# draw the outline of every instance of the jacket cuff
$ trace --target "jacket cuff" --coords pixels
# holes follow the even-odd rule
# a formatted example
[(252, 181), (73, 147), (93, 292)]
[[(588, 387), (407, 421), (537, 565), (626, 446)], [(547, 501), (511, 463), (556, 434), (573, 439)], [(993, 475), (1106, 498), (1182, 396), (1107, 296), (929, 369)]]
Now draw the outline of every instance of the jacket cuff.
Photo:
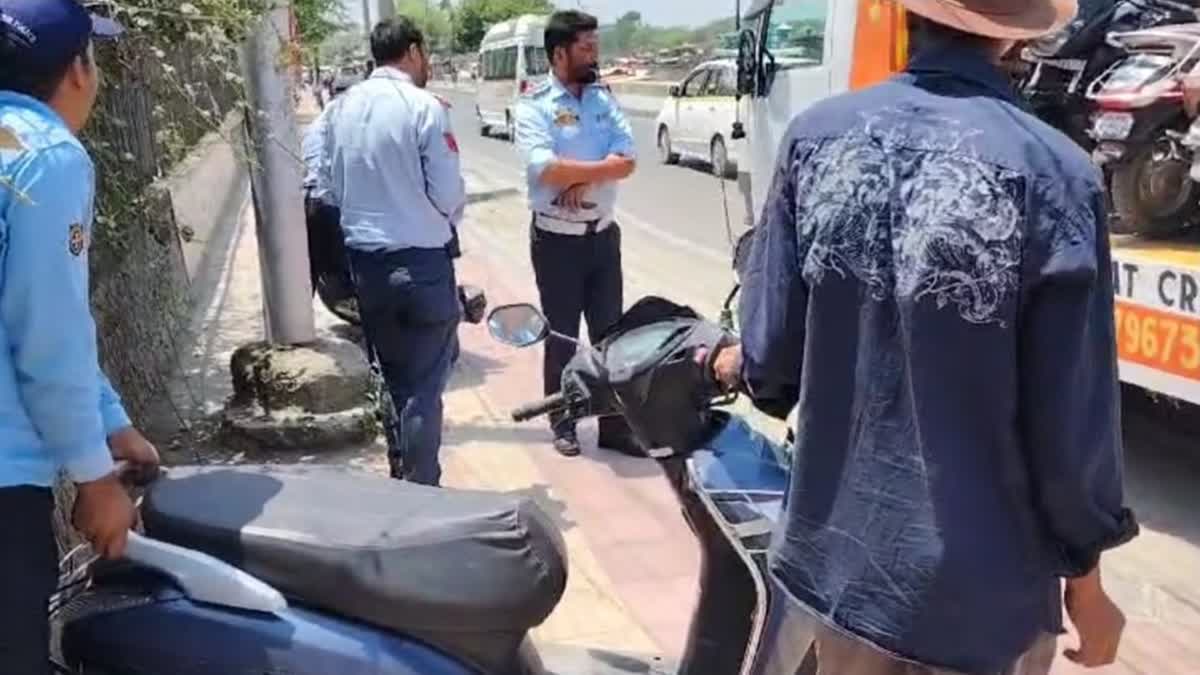
[(90, 452), (75, 459), (66, 462), (65, 468), (69, 478), (75, 483), (86, 483), (101, 479), (112, 473), (114, 469), (114, 462), (107, 448), (102, 450)]
[(1099, 564), (1101, 555), (1105, 551), (1124, 545), (1136, 537), (1140, 533), (1140, 528), (1132, 511), (1126, 507), (1120, 513), (1116, 528), (1110, 533), (1088, 547), (1073, 551), (1064, 545), (1060, 547), (1061, 568), (1059, 576), (1070, 579), (1082, 577), (1094, 571)]

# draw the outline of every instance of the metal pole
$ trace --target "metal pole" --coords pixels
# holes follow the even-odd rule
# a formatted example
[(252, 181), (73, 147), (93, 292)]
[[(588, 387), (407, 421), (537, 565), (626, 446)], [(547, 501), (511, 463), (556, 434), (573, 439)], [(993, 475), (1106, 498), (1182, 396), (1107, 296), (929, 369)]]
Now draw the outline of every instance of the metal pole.
[(369, 38), (372, 29), (371, 14), (370, 8), (371, 0), (362, 0), (362, 19), (364, 35)]
[(305, 217), (299, 188), (303, 181), (297, 132), (283, 41), (289, 36), (289, 0), (280, 0), (263, 18), (242, 49), (242, 64), (249, 110), (247, 123), (254, 157), (251, 169), (252, 193), (258, 218), (257, 231), (264, 300), (266, 339), (273, 343), (290, 345), (310, 343), (315, 340), (314, 320)]
[(396, 12), (394, 0), (377, 0), (377, 9), (378, 19), (381, 21), (395, 17)]

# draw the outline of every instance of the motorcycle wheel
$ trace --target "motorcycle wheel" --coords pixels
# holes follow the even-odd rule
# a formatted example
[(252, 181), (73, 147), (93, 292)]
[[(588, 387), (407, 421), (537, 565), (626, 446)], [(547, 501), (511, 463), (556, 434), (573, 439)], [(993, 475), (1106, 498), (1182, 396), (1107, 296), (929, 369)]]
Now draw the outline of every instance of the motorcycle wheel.
[(1157, 144), (1144, 147), (1129, 161), (1122, 162), (1112, 169), (1111, 195), (1115, 218), (1110, 228), (1117, 234), (1139, 234), (1149, 236), (1162, 236), (1176, 233), (1195, 223), (1200, 209), (1200, 186), (1190, 178), (1190, 163), (1183, 160), (1164, 156)]

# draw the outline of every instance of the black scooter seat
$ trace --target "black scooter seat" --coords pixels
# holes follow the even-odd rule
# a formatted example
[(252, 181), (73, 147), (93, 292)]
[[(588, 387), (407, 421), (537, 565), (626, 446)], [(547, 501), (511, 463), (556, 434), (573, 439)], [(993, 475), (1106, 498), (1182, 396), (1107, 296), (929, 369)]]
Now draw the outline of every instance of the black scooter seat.
[(148, 536), (213, 555), (260, 578), (300, 604), (370, 623), (407, 635), (433, 636), (433, 641), (453, 649), (456, 638), (487, 633), (521, 634), (545, 620), (560, 599), (566, 584), (565, 550), (560, 532), (532, 500), (508, 495), (427, 488), (337, 467), (174, 467), (148, 491), (142, 510)]

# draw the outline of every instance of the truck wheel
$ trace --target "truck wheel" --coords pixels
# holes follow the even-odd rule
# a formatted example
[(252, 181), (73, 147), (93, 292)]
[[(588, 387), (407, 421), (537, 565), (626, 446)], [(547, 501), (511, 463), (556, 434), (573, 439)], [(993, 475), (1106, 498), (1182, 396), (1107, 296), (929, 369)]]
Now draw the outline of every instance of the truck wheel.
[(1200, 186), (1190, 178), (1190, 164), (1165, 152), (1159, 143), (1142, 148), (1134, 157), (1113, 167), (1111, 195), (1115, 217), (1110, 228), (1116, 234), (1139, 234), (1149, 236), (1162, 236), (1177, 233), (1194, 223), (1200, 210)]
[(680, 157), (678, 153), (673, 152), (672, 140), (668, 127), (662, 126), (659, 131), (657, 144), (660, 161), (664, 164), (669, 165), (673, 165), (679, 162)]

